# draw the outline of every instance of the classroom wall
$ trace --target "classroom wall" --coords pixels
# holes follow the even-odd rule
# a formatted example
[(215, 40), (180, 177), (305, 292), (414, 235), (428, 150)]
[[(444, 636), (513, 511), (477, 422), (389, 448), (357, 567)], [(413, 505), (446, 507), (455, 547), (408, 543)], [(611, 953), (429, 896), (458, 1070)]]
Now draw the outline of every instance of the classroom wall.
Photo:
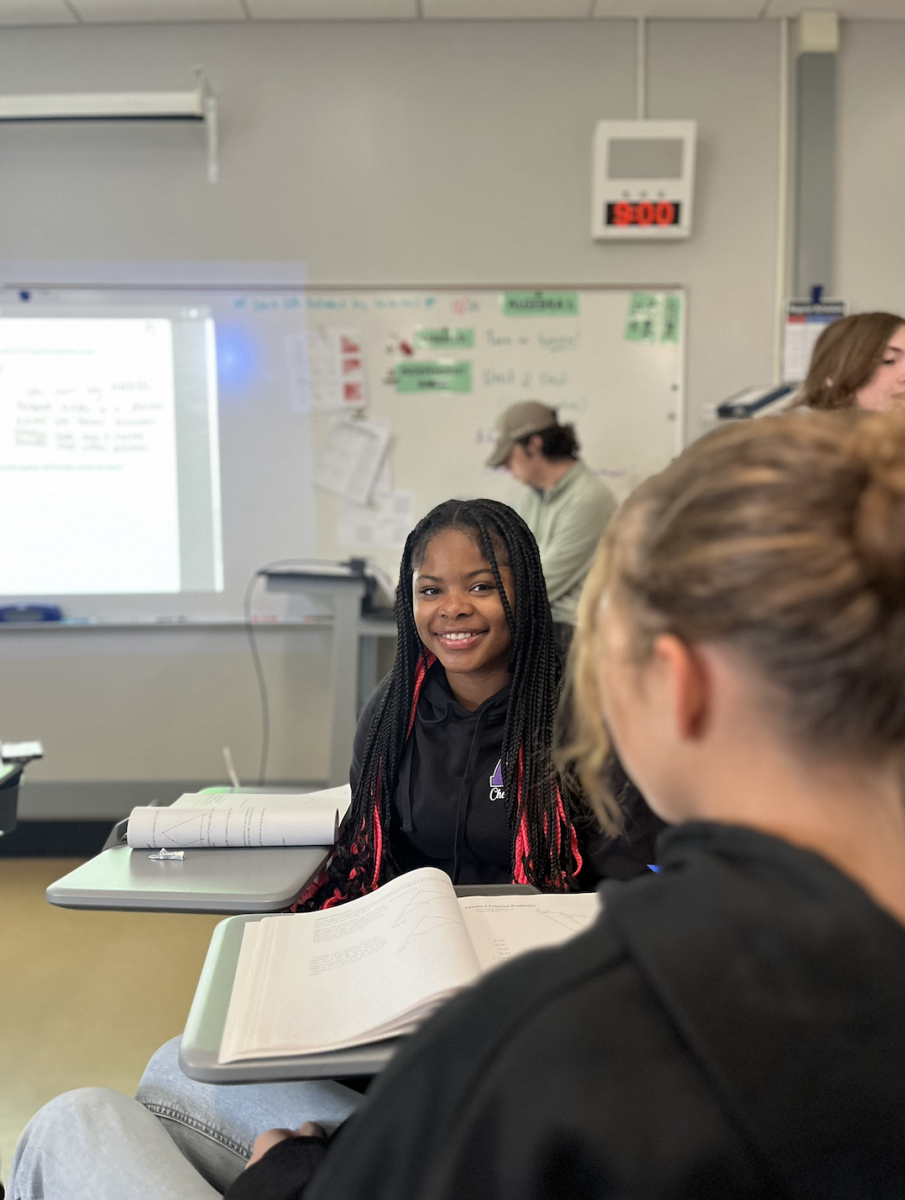
[[(649, 23), (649, 117), (697, 117), (700, 135), (694, 236), (688, 241), (653, 245), (592, 243), (588, 234), (591, 136), (596, 119), (634, 116), (634, 23), (625, 21), (322, 23), (149, 26), (8, 30), (0, 34), (0, 74), (5, 92), (187, 89), (193, 63), (201, 63), (221, 104), (221, 183), (206, 183), (203, 130), (187, 125), (86, 124), (0, 126), (0, 259), (302, 259), (315, 283), (676, 283), (688, 287), (688, 425), (691, 436), (702, 429), (702, 409), (747, 384), (772, 378), (776, 195), (778, 28), (777, 22), (655, 21)], [(183, 695), (177, 654), (165, 649), (149, 674), (133, 667), (146, 651), (142, 635), (123, 634), (117, 655), (83, 641), (81, 672), (65, 676), (1, 654), (0, 729), (4, 737), (45, 736), (48, 759), (29, 773), (42, 790), (45, 816), (61, 802), (92, 816), (64, 787), (66, 779), (138, 782), (164, 778), (166, 732), (179, 713), (189, 734), (179, 756), (179, 777), (221, 779), (219, 729), (247, 731), (238, 766), (246, 777), (254, 771), (253, 676), (236, 658), (231, 687), (212, 687), (204, 722)], [(840, 180), (839, 291), (860, 303), (895, 303), (900, 272), (877, 228), (899, 235), (895, 207), (902, 162), (894, 163), (903, 24), (845, 25), (840, 68)], [(291, 687), (276, 680), (273, 701), (287, 719), (276, 754), (281, 779), (317, 779), (326, 773), (324, 737), (292, 737), (293, 716), (325, 686), (326, 648), (308, 654)], [(122, 750), (111, 757), (102, 736), (104, 725), (131, 693), (107, 686), (126, 669), (142, 720), (117, 724)], [(871, 125), (878, 95), (888, 104), (883, 135)], [(866, 193), (878, 207), (865, 225), (859, 218)], [(62, 740), (44, 734), (70, 721), (74, 735)], [(88, 681), (80, 706), (75, 677)]]
[(0, 127), (0, 256), (5, 258), (296, 259), (308, 262), (310, 281), (325, 283), (683, 283), (690, 289), (689, 386), (693, 432), (701, 406), (770, 371), (775, 215), (778, 28), (776, 22), (650, 22), (649, 35), (649, 117), (695, 117), (701, 122), (696, 227), (692, 240), (654, 245), (592, 243), (589, 236), (590, 153), (595, 120), (634, 116), (635, 27), (630, 21), (558, 22), (228, 24), (9, 30), (0, 35), (0, 73), (5, 91), (158, 89), (191, 87), (191, 64), (201, 63), (221, 101), (222, 182), (206, 184), (203, 130), (189, 125), (144, 124), (21, 125)]
[(905, 47), (905, 21), (889, 22), (847, 22), (842, 25), (842, 43), (837, 76), (837, 209), (835, 294), (847, 300), (854, 310), (885, 309), (905, 314), (905, 269), (903, 265), (903, 196), (905, 192), (905, 158), (902, 154), (902, 116), (905, 111), (905, 80), (901, 68)]

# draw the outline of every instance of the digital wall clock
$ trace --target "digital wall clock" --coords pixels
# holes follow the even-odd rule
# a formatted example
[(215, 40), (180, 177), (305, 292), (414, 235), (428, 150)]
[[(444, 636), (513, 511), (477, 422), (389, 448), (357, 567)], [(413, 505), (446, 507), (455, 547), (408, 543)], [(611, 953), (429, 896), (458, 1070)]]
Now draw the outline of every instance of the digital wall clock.
[(651, 239), (689, 237), (691, 229), (696, 133), (696, 122), (690, 120), (638, 121), (598, 121), (595, 132), (593, 162), (592, 238), (613, 238)]

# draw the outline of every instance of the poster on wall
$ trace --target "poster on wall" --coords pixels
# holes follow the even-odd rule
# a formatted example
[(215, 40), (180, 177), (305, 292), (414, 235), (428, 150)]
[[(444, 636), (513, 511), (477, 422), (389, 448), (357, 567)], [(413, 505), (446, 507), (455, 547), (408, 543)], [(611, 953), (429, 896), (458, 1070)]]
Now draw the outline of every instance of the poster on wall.
[(783, 351), (783, 380), (790, 383), (803, 381), (806, 377), (815, 343), (826, 328), (835, 321), (845, 316), (845, 301), (836, 299), (826, 299), (818, 302), (788, 301), (784, 328)]

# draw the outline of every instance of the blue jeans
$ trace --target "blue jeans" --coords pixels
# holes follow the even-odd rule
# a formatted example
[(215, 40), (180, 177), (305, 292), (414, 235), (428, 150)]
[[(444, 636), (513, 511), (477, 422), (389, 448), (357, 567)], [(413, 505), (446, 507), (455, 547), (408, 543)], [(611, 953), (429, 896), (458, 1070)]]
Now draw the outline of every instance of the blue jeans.
[(200, 1084), (188, 1079), (178, 1067), (178, 1037), (155, 1053), (139, 1085), (135, 1100), (105, 1089), (85, 1089), (60, 1096), (40, 1111), (25, 1129), (14, 1156), (8, 1190), (9, 1200), (168, 1200), (215, 1200), (246, 1166), (256, 1135), (273, 1127), (295, 1128), (305, 1120), (315, 1120), (330, 1131), (355, 1111), (361, 1095), (333, 1081), (227, 1086)]

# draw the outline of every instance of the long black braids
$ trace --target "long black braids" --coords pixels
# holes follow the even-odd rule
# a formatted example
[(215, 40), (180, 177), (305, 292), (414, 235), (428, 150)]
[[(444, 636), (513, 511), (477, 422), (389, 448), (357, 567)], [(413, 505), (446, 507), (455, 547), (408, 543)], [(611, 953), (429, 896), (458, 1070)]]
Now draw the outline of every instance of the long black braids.
[[(432, 538), (446, 529), (459, 529), (473, 537), (490, 565), (509, 627), (512, 645), (509, 668), (512, 679), (502, 744), (502, 768), (511, 843), (514, 882), (528, 882), (544, 890), (576, 890), (581, 862), (572, 818), (587, 809), (573, 779), (556, 771), (551, 754), (555, 713), (562, 685), (563, 663), (555, 644), (546, 587), (537, 544), (526, 524), (509, 506), (492, 500), (446, 501), (427, 514), (409, 535), (402, 556), (396, 604), (397, 652), (388, 683), (372, 719), (362, 758), (360, 779), (334, 853), (325, 871), (305, 890), (297, 907), (308, 910), (332, 906), (366, 893), (398, 874), (390, 836), (392, 803), (422, 681), (433, 660), (421, 643), (414, 617), (412, 579)], [(498, 555), (512, 572), (515, 610), (510, 606), (500, 573)]]

